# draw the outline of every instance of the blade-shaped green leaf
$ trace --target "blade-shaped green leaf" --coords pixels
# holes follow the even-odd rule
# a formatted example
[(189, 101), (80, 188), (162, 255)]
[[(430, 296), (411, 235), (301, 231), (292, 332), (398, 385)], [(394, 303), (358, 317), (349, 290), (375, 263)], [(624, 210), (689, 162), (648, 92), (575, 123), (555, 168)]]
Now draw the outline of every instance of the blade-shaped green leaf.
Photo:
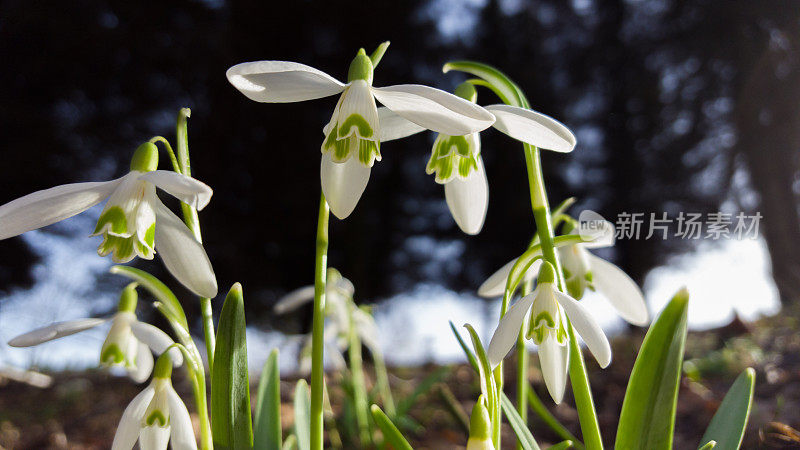
[(183, 308), (174, 293), (162, 282), (154, 276), (142, 270), (133, 267), (116, 265), (111, 267), (110, 273), (121, 275), (138, 282), (142, 286), (146, 288), (153, 296), (164, 304), (169, 314), (171, 319), (177, 320), (184, 328), (188, 330), (188, 323)]
[(464, 352), (470, 364), (476, 372), (479, 372), (478, 363), (474, 355), (465, 342), (456, 328), (452, 321), (449, 322), (452, 331), (456, 338), (460, 346)]
[(671, 449), (681, 368), (687, 331), (688, 292), (683, 288), (670, 301), (648, 331), (638, 355), (631, 375), (624, 399), (618, 428), (615, 448), (648, 450)]
[(374, 404), (371, 407), (371, 411), (373, 419), (383, 435), (385, 442), (389, 444), (394, 450), (412, 450), (411, 446), (398, 429), (379, 407)]
[(280, 450), (297, 450), (298, 448), (297, 439), (295, 435), (294, 434), (290, 434), (286, 439), (283, 444), (283, 445)]
[(521, 417), (510, 400), (505, 393), (501, 393), (501, 406), (503, 411), (507, 416), (512, 429), (516, 435), (519, 442), (524, 450), (539, 450), (540, 448), (532, 435), (525, 422)]
[(559, 443), (548, 448), (548, 450), (565, 450), (573, 448), (573, 442), (569, 440), (567, 440)]
[(716, 448), (716, 441), (712, 441), (714, 440), (708, 442), (699, 449), (702, 450), (711, 450), (715, 448)]
[(281, 406), (280, 387), (280, 379), (278, 359), (278, 350), (274, 349), (270, 354), (263, 368), (259, 384), (255, 412), (254, 439), (254, 448), (259, 449), (277, 450), (281, 449), (282, 436), (280, 410)]
[(310, 450), (311, 447), (310, 438), (311, 427), (310, 422), (311, 411), (310, 406), (310, 391), (307, 383), (304, 379), (300, 379), (296, 385), (294, 397), (294, 427), (298, 450)]
[(213, 369), (211, 393), (212, 419), (212, 429), (215, 448), (222, 449), (247, 449), (253, 447), (253, 437), (250, 404), (248, 369), (247, 360), (245, 318), (242, 286), (236, 282), (229, 292), (222, 309), (218, 329), (214, 356), (215, 362)]
[(755, 371), (751, 368), (746, 368), (737, 378), (725, 396), (700, 442), (705, 443), (716, 440), (715, 450), (738, 450), (741, 444), (747, 424), (754, 391), (755, 379)]

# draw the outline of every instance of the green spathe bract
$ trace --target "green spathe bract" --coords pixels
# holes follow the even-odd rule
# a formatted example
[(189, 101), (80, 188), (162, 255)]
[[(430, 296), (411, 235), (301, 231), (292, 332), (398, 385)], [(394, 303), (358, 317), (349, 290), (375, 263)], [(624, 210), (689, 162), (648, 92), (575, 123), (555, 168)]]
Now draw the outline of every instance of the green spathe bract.
[(689, 295), (687, 289), (681, 289), (670, 301), (647, 332), (633, 368), (623, 403), (617, 434), (615, 448), (649, 450), (672, 449), (672, 443), (678, 392), (687, 330), (687, 315)]

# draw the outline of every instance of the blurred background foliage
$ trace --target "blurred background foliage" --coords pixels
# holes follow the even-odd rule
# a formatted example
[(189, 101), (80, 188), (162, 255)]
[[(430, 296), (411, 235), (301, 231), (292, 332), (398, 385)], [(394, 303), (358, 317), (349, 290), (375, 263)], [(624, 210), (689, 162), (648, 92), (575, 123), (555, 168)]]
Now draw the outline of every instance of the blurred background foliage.
[[(383, 40), (393, 41), (375, 76), (375, 85), (421, 83), (451, 90), (464, 78), (439, 70), (448, 59), (475, 59), (500, 67), (522, 86), (535, 109), (562, 120), (577, 134), (579, 145), (572, 155), (543, 154), (551, 202), (575, 195), (580, 200), (575, 212), (589, 207), (612, 219), (622, 212), (662, 213), (728, 211), (762, 212), (761, 233), (768, 245), (774, 278), (784, 303), (800, 298), (800, 17), (796, 3), (783, 1), (579, 0), (413, 0), (398, 2), (338, 2), (230, 0), (140, 2), (7, 0), (0, 4), (0, 123), (0, 204), (38, 189), (69, 182), (108, 179), (124, 173), (134, 148), (157, 133), (174, 140), (174, 120), (179, 107), (192, 107), (189, 133), (193, 175), (215, 188), (214, 199), (201, 216), (206, 245), (222, 287), (241, 280), (248, 292), (249, 319), (266, 318), (266, 310), (283, 292), (312, 281), (322, 127), (330, 117), (335, 98), (283, 105), (263, 105), (248, 101), (227, 83), (224, 70), (235, 63), (263, 59), (291, 60), (309, 64), (342, 79), (359, 46), (370, 51)], [(364, 197), (349, 220), (332, 223), (330, 263), (355, 282), (359, 300), (386, 297), (425, 281), (435, 281), (455, 290), (475, 289), (482, 279), (520, 251), (533, 234), (521, 147), (497, 132), (483, 134), (483, 153), (490, 184), (490, 206), (485, 228), (478, 237), (465, 237), (450, 219), (441, 188), (424, 171), (433, 138), (429, 133), (385, 144)], [(669, 255), (686, 251), (691, 240), (620, 240), (613, 256), (637, 281)], [(30, 269), (38, 260), (19, 237), (0, 244), (0, 292), (31, 284)], [(161, 264), (137, 264), (168, 280)], [(498, 102), (487, 90), (478, 97), (483, 105)]]

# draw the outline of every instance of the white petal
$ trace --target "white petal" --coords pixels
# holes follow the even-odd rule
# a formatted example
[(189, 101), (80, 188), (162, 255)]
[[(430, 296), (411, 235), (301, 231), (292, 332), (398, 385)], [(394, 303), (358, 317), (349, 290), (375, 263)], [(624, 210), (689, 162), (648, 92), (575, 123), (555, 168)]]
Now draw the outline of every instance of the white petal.
[(166, 450), (169, 442), (170, 434), (170, 427), (168, 424), (166, 427), (154, 426), (149, 426), (145, 427), (140, 430), (139, 441), (140, 450)]
[(359, 308), (356, 308), (353, 312), (353, 318), (354, 324), (361, 339), (364, 344), (372, 353), (380, 353), (379, 334), (376, 324), (372, 316)]
[(193, 207), (197, 210), (202, 210), (209, 202), (213, 192), (209, 186), (191, 177), (171, 171), (163, 170), (157, 170), (143, 173), (138, 179), (149, 182), (185, 203)]
[(380, 107), (377, 109), (380, 125), (380, 143), (403, 138), (426, 130), (424, 128), (404, 118), (385, 107)]
[[(363, 80), (357, 80), (352, 82), (345, 93), (343, 94), (338, 113), (338, 121), (337, 139), (344, 138), (354, 134), (362, 138), (374, 141), (378, 141), (380, 134), (380, 126), (377, 108), (374, 97), (368, 84)], [(343, 123), (352, 115), (358, 115), (365, 119), (372, 132), (367, 135), (362, 135), (358, 126), (352, 124), (346, 131), (342, 127)]]
[(184, 403), (173, 388), (169, 387), (167, 392), (170, 412), (171, 437), (170, 439), (172, 450), (194, 450), (197, 448), (195, 435), (190, 416), (188, 411)]
[(373, 92), (377, 100), (397, 114), (422, 127), (448, 135), (464, 135), (480, 131), (489, 127), (494, 123), (494, 116), (479, 106), (469, 101), (443, 91), (422, 85), (398, 85), (380, 88), (374, 88)]
[(323, 192), (333, 214), (340, 219), (345, 219), (352, 213), (367, 185), (371, 169), (361, 164), (357, 158), (350, 158), (344, 163), (337, 163), (332, 161), (330, 151), (322, 156), (321, 167), (321, 182)]
[(501, 320), (491, 339), (487, 353), (488, 358), (492, 368), (496, 367), (505, 357), (516, 341), (521, 329), (524, 319), (530, 308), (538, 293), (538, 287), (536, 290), (516, 302), (506, 313)]
[(478, 234), (481, 230), (485, 220), (489, 200), (488, 185), (482, 158), (477, 156), (477, 169), (472, 171), (468, 177), (463, 180), (458, 177), (453, 178), (444, 185), (447, 204), (454, 219), (463, 232), (472, 235)]
[(67, 184), (35, 192), (0, 206), (0, 240), (8, 238), (55, 223), (80, 213), (99, 203), (111, 195), (125, 177), (105, 182), (94, 182)]
[(601, 258), (589, 253), (589, 262), (593, 275), (593, 285), (606, 297), (622, 318), (632, 324), (641, 326), (647, 324), (649, 317), (646, 303), (642, 292), (635, 282), (621, 269), (615, 265)]
[(132, 339), (131, 342), (135, 343), (136, 347), (136, 355), (135, 366), (128, 369), (128, 375), (135, 383), (142, 383), (150, 377), (154, 364), (154, 359), (150, 349), (146, 344)]
[(582, 338), (602, 368), (606, 368), (611, 361), (611, 350), (609, 342), (605, 334), (600, 326), (592, 316), (590, 312), (579, 302), (566, 294), (554, 290), (555, 297), (559, 304), (561, 305), (576, 331)]
[(71, 335), (100, 325), (108, 321), (110, 319), (94, 318), (86, 318), (54, 323), (18, 336), (9, 341), (8, 345), (12, 347), (28, 347), (37, 345), (55, 339)]
[(569, 345), (559, 345), (557, 341), (551, 337), (544, 340), (538, 347), (538, 353), (543, 377), (548, 391), (556, 404), (559, 404), (563, 398), (568, 377), (569, 351)]
[(287, 294), (278, 301), (273, 307), (273, 311), (277, 314), (283, 314), (295, 310), (302, 305), (313, 300), (315, 292), (315, 288), (312, 284), (311, 286), (305, 286), (297, 289)]
[[(508, 277), (517, 259), (510, 261), (490, 276), (478, 289), (478, 295), (487, 298), (496, 297), (504, 295)], [(525, 282), (535, 279), (538, 275), (539, 270), (542, 260), (538, 259), (531, 264), (522, 281)]]
[(259, 102), (281, 103), (286, 102), (297, 102), (330, 96), (339, 93), (344, 89), (345, 85), (324, 72), (303, 64), (281, 61), (261, 61), (238, 64), (228, 69), (226, 75), (230, 83), (250, 99)]
[(497, 118), (493, 126), (500, 131), (516, 139), (530, 144), (540, 148), (561, 152), (569, 152), (573, 150), (576, 144), (576, 138), (568, 128), (559, 122), (543, 114), (530, 110), (508, 105), (493, 105), (485, 107)]
[(212, 298), (216, 296), (218, 288), (216, 278), (207, 254), (201, 244), (197, 242), (194, 236), (185, 224), (160, 201), (156, 200), (155, 208), (157, 217), (155, 233), (155, 240), (156, 248), (169, 272), (180, 282), (198, 296)]
[[(172, 338), (159, 328), (147, 323), (136, 320), (131, 322), (131, 329), (135, 337), (140, 341), (147, 345), (156, 354), (161, 355), (168, 348), (175, 343)], [(171, 348), (169, 354), (174, 366), (177, 367), (183, 363), (183, 356), (181, 352), (178, 348)]]
[(135, 397), (126, 408), (119, 423), (112, 445), (112, 450), (131, 450), (138, 439), (141, 422), (148, 406), (154, 395), (155, 390), (152, 384)]

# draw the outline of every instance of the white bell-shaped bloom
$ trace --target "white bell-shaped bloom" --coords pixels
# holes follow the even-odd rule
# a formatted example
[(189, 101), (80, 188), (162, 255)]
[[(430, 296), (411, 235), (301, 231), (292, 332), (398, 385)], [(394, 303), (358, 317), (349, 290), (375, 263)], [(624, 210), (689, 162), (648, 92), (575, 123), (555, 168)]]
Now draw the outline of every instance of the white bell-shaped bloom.
[[(297, 102), (341, 94), (330, 121), (323, 129), (325, 137), (322, 144), (321, 180), (323, 192), (332, 211), (338, 218), (343, 219), (350, 215), (366, 187), (374, 160), (381, 160), (380, 143), (414, 134), (424, 128), (450, 135), (465, 135), (485, 129), (494, 123), (494, 116), (475, 104), (440, 90), (420, 85), (398, 85), (379, 88), (373, 87), (373, 64), (362, 48), (350, 66), (347, 85), (323, 72), (299, 63), (279, 61), (263, 61), (238, 64), (227, 70), (228, 81), (251, 100), (268, 103)], [(386, 107), (377, 109), (376, 100)]]
[[(643, 293), (634, 281), (619, 267), (591, 253), (589, 249), (612, 247), (615, 241), (613, 224), (606, 221), (596, 233), (599, 237), (593, 241), (564, 246), (557, 249), (565, 278), (567, 289), (570, 295), (577, 299), (583, 298), (586, 288), (599, 291), (611, 304), (622, 318), (633, 325), (642, 326), (649, 322), (649, 314)], [(479, 288), (478, 295), (485, 297), (494, 297), (503, 295), (507, 278), (516, 260), (512, 260), (488, 278)], [(524, 279), (528, 281), (536, 278), (542, 261), (538, 259), (525, 273)], [(578, 234), (577, 229), (573, 229), (572, 234)]]
[[(328, 268), (327, 275), (325, 305), (325, 322), (323, 338), (330, 361), (334, 368), (345, 368), (346, 364), (342, 352), (349, 346), (348, 333), (352, 326), (363, 344), (374, 354), (380, 354), (381, 350), (379, 342), (377, 326), (372, 315), (359, 308), (353, 300), (354, 287), (351, 281), (341, 275), (339, 271), (334, 268)], [(312, 302), (314, 298), (314, 286), (306, 286), (297, 289), (287, 294), (274, 305), (273, 311), (278, 314), (284, 314), (295, 310), (304, 304)], [(310, 334), (304, 341), (300, 354), (300, 373), (305, 373), (310, 370), (311, 342)]]
[(563, 398), (568, 374), (569, 351), (567, 325), (567, 317), (595, 357), (601, 367), (605, 368), (611, 361), (611, 350), (609, 342), (602, 329), (588, 311), (577, 300), (559, 291), (555, 285), (555, 271), (550, 263), (545, 262), (541, 266), (538, 283), (535, 290), (515, 303), (504, 315), (491, 339), (487, 353), (491, 366), (496, 367), (505, 357), (516, 341), (526, 317), (530, 314), (530, 325), (525, 337), (532, 340), (537, 345), (543, 377), (549, 392), (556, 403), (560, 403)]
[(152, 381), (143, 391), (134, 398), (124, 411), (119, 423), (112, 445), (112, 450), (131, 450), (137, 441), (141, 450), (166, 450), (168, 443), (173, 450), (193, 450), (197, 448), (192, 422), (187, 408), (174, 389), (171, 382), (171, 365), (169, 359), (162, 356), (158, 360)]
[(175, 278), (197, 295), (211, 298), (217, 295), (217, 284), (214, 272), (205, 250), (185, 224), (160, 201), (155, 192), (156, 187), (199, 210), (207, 206), (212, 194), (211, 188), (198, 180), (171, 171), (157, 170), (158, 151), (154, 144), (146, 143), (138, 148), (132, 160), (130, 173), (111, 181), (67, 184), (36, 192), (0, 206), (0, 240), (8, 238), (55, 223), (78, 214), (108, 198), (92, 235), (103, 235), (103, 241), (97, 251), (102, 257), (111, 254), (116, 263), (128, 262), (137, 256), (149, 260), (158, 251), (166, 267)]
[[(151, 351), (159, 355), (166, 351), (174, 342), (169, 336), (157, 327), (138, 320), (135, 314), (137, 300), (135, 288), (137, 283), (131, 283), (122, 292), (118, 312), (110, 318), (86, 318), (54, 323), (13, 338), (7, 344), (13, 347), (30, 347), (70, 335), (111, 322), (111, 327), (101, 349), (100, 364), (107, 367), (120, 366), (125, 368), (131, 379), (138, 383), (146, 381), (152, 372), (154, 361)], [(183, 363), (182, 355), (178, 349), (169, 350), (173, 361), (177, 366)]]
[[(484, 223), (488, 207), (488, 183), (481, 155), (480, 136), (476, 133), (467, 135), (457, 136), (440, 133), (434, 143), (432, 153), (426, 168), (428, 174), (436, 174), (435, 181), (444, 185), (447, 204), (454, 219), (461, 230), (470, 235), (478, 234)], [(493, 127), (517, 140), (545, 149), (561, 152), (571, 152), (577, 143), (575, 137), (569, 129), (559, 122), (545, 115), (527, 109), (505, 105), (492, 105), (484, 108), (496, 117)], [(471, 102), (475, 102), (478, 94), (471, 83), (464, 83), (456, 89), (455, 94)]]

